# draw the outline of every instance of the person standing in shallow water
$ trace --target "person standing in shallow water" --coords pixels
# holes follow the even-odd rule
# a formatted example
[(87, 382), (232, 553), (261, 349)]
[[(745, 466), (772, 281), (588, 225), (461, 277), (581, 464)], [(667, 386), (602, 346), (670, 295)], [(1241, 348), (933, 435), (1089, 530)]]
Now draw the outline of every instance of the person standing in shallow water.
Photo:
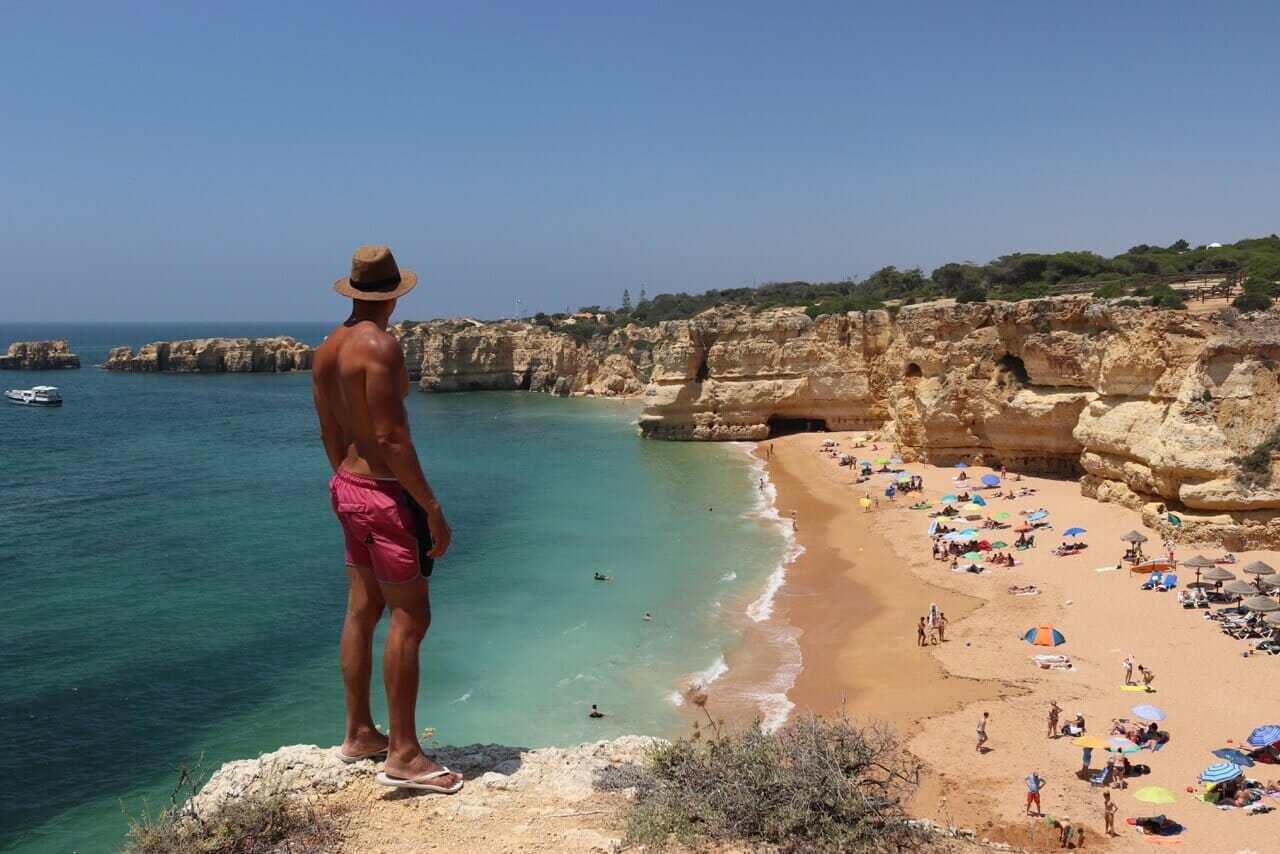
[[(340, 646), (340, 660), (345, 689), (347, 724), (339, 757), (348, 762), (387, 756), (377, 781), (384, 785), (450, 794), (462, 788), (462, 778), (426, 756), (418, 742), (415, 716), (419, 677), (419, 649), (430, 623), (428, 581), (434, 562), (450, 548), (451, 530), (422, 469), (412, 441), (403, 400), (410, 388), (402, 349), (386, 327), (399, 299), (416, 286), (417, 274), (399, 269), (389, 248), (363, 245), (353, 255), (350, 276), (333, 283), (334, 290), (353, 300), (350, 316), (328, 335), (313, 359), (313, 393), (323, 444), (334, 473), (330, 483), (331, 503), (344, 532), (348, 599)], [(387, 608), (391, 618), (383, 658), (383, 674), (389, 707), (390, 739), (376, 731), (369, 705), (373, 631)]]

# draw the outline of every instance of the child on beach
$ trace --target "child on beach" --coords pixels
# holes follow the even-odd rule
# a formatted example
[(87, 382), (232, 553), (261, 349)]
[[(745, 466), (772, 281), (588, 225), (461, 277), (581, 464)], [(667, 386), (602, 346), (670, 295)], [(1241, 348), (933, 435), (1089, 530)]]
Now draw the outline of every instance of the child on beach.
[(1048, 738), (1053, 739), (1058, 737), (1058, 730), (1057, 730), (1061, 709), (1055, 700), (1051, 700), (1048, 716)]
[(1108, 836), (1117, 836), (1114, 826), (1115, 816), (1118, 809), (1117, 805), (1111, 800), (1111, 792), (1103, 790), (1103, 805), (1105, 829)]
[(1139, 664), (1138, 669), (1142, 676), (1143, 681), (1143, 685), (1147, 692), (1152, 692), (1151, 684), (1155, 675), (1153, 671)]
[(918, 646), (923, 648), (926, 644), (926, 621), (924, 615), (919, 618), (917, 629), (918, 639)]
[(1124, 685), (1129, 686), (1135, 684), (1133, 680), (1134, 657), (1131, 654), (1124, 659), (1125, 670)]
[(988, 739), (986, 728), (989, 718), (989, 712), (984, 711), (982, 717), (979, 721), (976, 728), (977, 742), (975, 750), (981, 752)]

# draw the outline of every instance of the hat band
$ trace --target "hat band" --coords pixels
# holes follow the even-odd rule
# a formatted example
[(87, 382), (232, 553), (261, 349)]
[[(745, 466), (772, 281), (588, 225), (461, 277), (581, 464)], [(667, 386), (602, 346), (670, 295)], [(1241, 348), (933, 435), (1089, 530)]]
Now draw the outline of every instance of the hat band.
[(371, 293), (382, 293), (389, 292), (396, 289), (400, 284), (402, 280), (401, 276), (398, 272), (395, 276), (388, 278), (367, 282), (357, 282), (354, 280), (349, 280), (350, 285), (359, 291)]

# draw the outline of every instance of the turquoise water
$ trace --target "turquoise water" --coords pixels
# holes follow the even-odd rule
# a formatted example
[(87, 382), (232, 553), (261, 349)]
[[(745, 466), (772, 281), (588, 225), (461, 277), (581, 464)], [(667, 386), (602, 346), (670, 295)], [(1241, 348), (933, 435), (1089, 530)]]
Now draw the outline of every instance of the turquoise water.
[[(309, 375), (172, 376), (108, 374), (92, 368), (109, 346), (205, 335), (291, 334), (315, 344), (326, 328), (303, 324), (188, 326), (0, 327), (0, 341), (67, 336), (87, 367), (73, 372), (0, 374), (6, 386), (59, 385), (67, 404), (58, 411), (0, 405), (0, 596), (0, 718), (7, 748), (0, 755), (0, 849), (25, 852), (118, 850), (124, 834), (119, 802), (135, 812), (143, 796), (163, 804), (182, 764), (210, 768), (292, 743), (336, 744), (344, 714), (335, 652), (346, 594), (340, 536), (327, 503), (327, 468), (311, 410)], [(412, 393), (407, 402), (416, 443), (455, 532), (453, 548), (432, 576), (433, 624), (424, 648), (418, 725), (435, 727), (439, 743), (569, 744), (627, 733), (670, 734), (686, 726), (669, 695), (692, 674), (709, 671), (742, 630), (743, 613), (787, 549), (776, 527), (760, 519), (754, 470), (741, 450), (730, 446), (641, 441), (633, 435), (634, 404), (503, 393), (434, 396)], [(614, 713), (602, 721), (584, 716), (591, 702)], [(386, 720), (375, 674), (375, 719)], [(591, 581), (596, 569), (615, 576), (611, 584)]]

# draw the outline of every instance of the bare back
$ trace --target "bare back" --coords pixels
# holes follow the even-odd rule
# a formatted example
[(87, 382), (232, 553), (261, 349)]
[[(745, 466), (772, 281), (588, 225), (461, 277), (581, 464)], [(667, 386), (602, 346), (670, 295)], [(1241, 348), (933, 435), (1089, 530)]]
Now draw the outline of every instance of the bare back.
[[(314, 400), (331, 463), (359, 475), (382, 478), (394, 476), (381, 448), (375, 425), (390, 419), (407, 428), (407, 420), (402, 401), (409, 391), (409, 381), (402, 352), (395, 338), (372, 322), (348, 321), (334, 329), (316, 351), (312, 368)], [(383, 392), (390, 381), (398, 394), (392, 397), (394, 405)], [(393, 405), (399, 412), (386, 412)]]

